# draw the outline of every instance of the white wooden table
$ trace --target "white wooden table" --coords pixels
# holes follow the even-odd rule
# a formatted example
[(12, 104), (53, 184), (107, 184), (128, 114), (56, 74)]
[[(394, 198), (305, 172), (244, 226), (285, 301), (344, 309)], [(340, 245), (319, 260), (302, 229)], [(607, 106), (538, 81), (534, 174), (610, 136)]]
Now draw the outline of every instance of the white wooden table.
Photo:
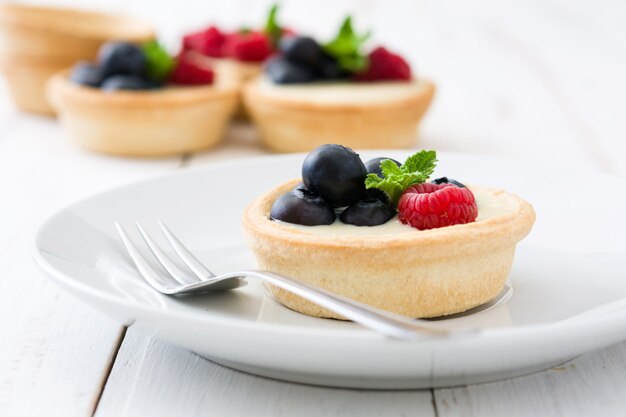
[[(246, 126), (233, 126), (224, 145), (209, 153), (159, 160), (114, 159), (85, 152), (69, 141), (53, 120), (21, 114), (12, 108), (0, 81), (0, 417), (77, 416), (279, 416), (348, 415), (363, 416), (626, 416), (626, 343), (580, 357), (566, 365), (533, 375), (495, 383), (424, 391), (380, 392), (326, 389), (267, 380), (221, 367), (178, 347), (156, 340), (137, 327), (123, 328), (57, 289), (36, 269), (29, 255), (36, 226), (56, 209), (83, 197), (123, 183), (213, 161), (265, 153), (255, 145), (255, 133)], [(429, 75), (439, 86), (437, 99), (422, 129), (422, 147), (449, 151), (486, 153), (524, 159), (530, 163), (563, 165), (563, 177), (545, 181), (567, 181), (567, 169), (598, 170), (618, 175), (626, 175), (626, 128), (626, 7), (624, 2), (605, 0), (592, 2), (557, 0), (520, 2), (456, 1), (401, 1), (393, 2), (324, 0), (317, 2), (284, 2), (284, 18), (295, 27), (328, 35), (346, 11), (357, 10), (360, 23), (374, 27), (378, 37), (411, 56), (420, 74)], [(167, 38), (211, 18), (211, 10), (228, 23), (265, 9), (267, 1), (204, 2), (182, 1), (166, 3), (106, 1), (106, 7), (138, 12), (157, 23)], [(84, 4), (78, 0), (64, 3)]]

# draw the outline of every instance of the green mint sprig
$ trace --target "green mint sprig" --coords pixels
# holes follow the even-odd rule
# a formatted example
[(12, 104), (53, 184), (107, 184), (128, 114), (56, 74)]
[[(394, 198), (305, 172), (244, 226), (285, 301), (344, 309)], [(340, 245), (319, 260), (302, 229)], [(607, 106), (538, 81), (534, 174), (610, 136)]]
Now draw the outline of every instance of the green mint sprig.
[(273, 4), (269, 11), (264, 28), (264, 32), (269, 36), (271, 41), (274, 46), (278, 46), (277, 45), (283, 33), (283, 28), (279, 25), (277, 17), (279, 9), (279, 4)]
[(372, 32), (368, 32), (362, 35), (358, 35), (354, 30), (351, 17), (349, 15), (343, 22), (335, 38), (331, 41), (323, 46), (324, 51), (336, 59), (342, 69), (351, 72), (356, 72), (364, 70), (368, 64), (367, 56), (360, 49), (370, 36)]
[(142, 45), (142, 50), (146, 59), (146, 74), (149, 79), (156, 81), (164, 81), (169, 76), (175, 65), (175, 61), (163, 47), (156, 41), (152, 41)]
[(437, 162), (436, 151), (428, 150), (424, 150), (416, 153), (408, 158), (403, 165), (399, 167), (392, 161), (388, 159), (381, 161), (382, 178), (373, 173), (368, 175), (365, 180), (365, 185), (367, 189), (376, 188), (382, 191), (388, 196), (390, 201), (393, 205), (397, 205), (399, 199), (404, 190), (413, 185), (425, 182), (434, 171)]

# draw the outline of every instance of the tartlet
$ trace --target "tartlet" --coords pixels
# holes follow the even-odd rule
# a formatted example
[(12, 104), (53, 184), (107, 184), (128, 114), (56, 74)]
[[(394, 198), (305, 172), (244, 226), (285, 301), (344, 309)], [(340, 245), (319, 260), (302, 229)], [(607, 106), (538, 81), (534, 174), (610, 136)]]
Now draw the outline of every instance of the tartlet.
[(349, 147), (363, 149), (408, 148), (414, 146), (417, 140), (417, 128), (421, 119), (426, 112), (433, 98), (435, 87), (431, 82), (424, 80), (405, 82), (390, 81), (373, 83), (321, 82), (304, 84), (275, 85), (265, 77), (260, 77), (244, 87), (244, 101), (247, 109), (258, 129), (262, 143), (269, 149), (279, 152), (295, 152), (308, 151), (325, 143), (341, 143)]
[[(443, 316), (464, 311), (493, 299), (503, 288), (512, 265), (516, 244), (528, 234), (536, 218), (531, 205), (517, 196), (502, 190), (471, 186), (499, 208), (497, 214), (484, 220), (429, 230), (415, 230), (410, 233), (366, 236), (321, 236), (271, 220), (269, 214), (272, 206), (279, 197), (294, 187), (301, 180), (293, 180), (274, 189), (258, 198), (247, 207), (243, 216), (243, 224), (248, 243), (256, 258), (260, 268), (286, 275), (376, 307), (414, 318)], [(277, 300), (289, 308), (311, 316), (343, 319), (336, 314), (279, 288), (269, 286), (271, 292)]]
[(278, 54), (265, 62), (263, 75), (244, 86), (244, 104), (258, 128), (261, 142), (269, 149), (279, 152), (309, 151), (326, 143), (340, 143), (355, 149), (411, 148), (417, 143), (417, 128), (432, 100), (435, 90), (431, 82), (415, 76), (408, 61), (403, 56), (380, 45), (367, 52), (363, 46), (371, 33), (358, 34), (353, 27), (351, 17), (347, 16), (334, 39), (328, 42), (321, 42), (309, 36), (297, 35), (282, 38), (278, 46)]
[(113, 93), (79, 85), (69, 80), (67, 70), (52, 77), (48, 85), (48, 98), (58, 113), (61, 124), (78, 143), (91, 150), (110, 154), (128, 156), (161, 156), (201, 150), (216, 145), (220, 140), (237, 103), (238, 85), (228, 80), (221, 80), (218, 74), (215, 84), (204, 86), (171, 86), (163, 89), (150, 91), (118, 91)]
[(53, 115), (54, 111), (47, 101), (45, 94), (45, 83), (50, 76), (82, 59), (94, 59), (100, 46), (106, 41), (113, 39), (140, 43), (153, 39), (155, 35), (152, 27), (141, 20), (115, 15), (70, 9), (9, 4), (2, 4), (0, 8), (0, 69), (6, 78), (10, 93), (17, 106), (23, 110), (38, 113)]

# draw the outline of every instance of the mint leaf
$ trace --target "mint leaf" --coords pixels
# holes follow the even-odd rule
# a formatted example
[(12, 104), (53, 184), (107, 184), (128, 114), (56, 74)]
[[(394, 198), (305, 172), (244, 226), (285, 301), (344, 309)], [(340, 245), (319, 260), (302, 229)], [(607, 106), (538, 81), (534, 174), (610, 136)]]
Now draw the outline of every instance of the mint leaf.
[(384, 176), (387, 177), (397, 174), (401, 174), (401, 172), (400, 167), (399, 167), (392, 161), (388, 159), (381, 161), (380, 166), (381, 169)]
[(324, 51), (336, 59), (342, 69), (351, 72), (357, 72), (365, 69), (369, 63), (367, 57), (361, 50), (362, 46), (370, 36), (370, 32), (360, 35), (356, 34), (352, 26), (352, 21), (349, 15), (342, 24), (336, 37), (330, 42), (323, 46)]
[(426, 175), (426, 179), (433, 173), (437, 162), (436, 155), (436, 151), (428, 151), (424, 150), (413, 155), (408, 158), (403, 165), (404, 168), (410, 172), (418, 171)]
[(146, 74), (148, 78), (157, 81), (162, 81), (166, 79), (174, 68), (175, 64), (174, 60), (162, 46), (157, 41), (152, 41), (142, 45), (142, 50), (146, 59)]
[(277, 16), (279, 9), (279, 4), (274, 4), (270, 9), (268, 15), (264, 28), (264, 32), (269, 36), (271, 41), (274, 46), (278, 46), (277, 45), (283, 33), (283, 28), (279, 25), (277, 20)]
[(383, 176), (382, 178), (375, 174), (369, 174), (365, 180), (365, 185), (367, 189), (374, 188), (380, 189), (388, 196), (391, 203), (397, 205), (398, 201), (404, 190), (413, 185), (425, 182), (434, 171), (437, 160), (435, 151), (428, 151), (424, 150), (416, 153), (408, 158), (400, 168), (392, 160), (383, 160), (380, 165)]

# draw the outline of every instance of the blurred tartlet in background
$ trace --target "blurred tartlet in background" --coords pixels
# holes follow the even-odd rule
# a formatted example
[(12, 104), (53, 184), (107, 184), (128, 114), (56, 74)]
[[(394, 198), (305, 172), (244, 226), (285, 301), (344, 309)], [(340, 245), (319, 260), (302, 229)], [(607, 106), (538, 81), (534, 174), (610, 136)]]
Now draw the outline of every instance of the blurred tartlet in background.
[(71, 70), (58, 73), (49, 81), (48, 94), (51, 103), (58, 113), (61, 124), (73, 139), (88, 149), (113, 155), (147, 157), (171, 155), (201, 150), (213, 146), (219, 142), (237, 104), (238, 84), (227, 77), (222, 77), (193, 54), (182, 52), (176, 57), (172, 57), (155, 41), (140, 46), (122, 42), (103, 44), (96, 63), (79, 62)]
[(10, 93), (14, 101), (19, 108), (26, 111), (52, 115), (54, 111), (47, 101), (45, 93), (45, 83), (52, 74), (73, 64), (80, 59), (94, 59), (101, 45), (108, 40), (121, 40), (140, 43), (154, 39), (155, 34), (152, 26), (140, 20), (125, 16), (116, 15), (62, 8), (42, 7), (12, 4), (1, 4), (0, 9), (0, 69), (6, 78)]
[(263, 75), (249, 82), (244, 89), (244, 102), (259, 131), (262, 143), (269, 149), (279, 152), (296, 152), (307, 151), (326, 143), (341, 143), (353, 148), (364, 149), (387, 148), (409, 148), (416, 145), (419, 122), (431, 103), (436, 88), (428, 80), (416, 79), (406, 59), (380, 45), (366, 53), (363, 46), (370, 34), (358, 35), (347, 17), (334, 40), (322, 45), (311, 37), (291, 35), (283, 37), (279, 44), (279, 53), (265, 62)]

